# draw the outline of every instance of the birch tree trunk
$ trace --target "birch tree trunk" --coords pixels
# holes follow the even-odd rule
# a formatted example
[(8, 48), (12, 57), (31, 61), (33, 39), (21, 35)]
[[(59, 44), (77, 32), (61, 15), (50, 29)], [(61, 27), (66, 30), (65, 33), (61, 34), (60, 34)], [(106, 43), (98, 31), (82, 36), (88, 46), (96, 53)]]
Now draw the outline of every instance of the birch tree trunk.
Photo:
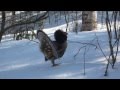
[(97, 29), (97, 12), (95, 11), (83, 11), (82, 14), (82, 27), (81, 31), (89, 31)]

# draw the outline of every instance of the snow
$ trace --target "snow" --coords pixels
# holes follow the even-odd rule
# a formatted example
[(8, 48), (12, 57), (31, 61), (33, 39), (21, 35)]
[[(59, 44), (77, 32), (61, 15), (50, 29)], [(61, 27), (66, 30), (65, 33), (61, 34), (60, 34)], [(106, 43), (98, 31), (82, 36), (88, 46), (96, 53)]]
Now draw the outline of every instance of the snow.
[[(72, 32), (68, 32), (68, 46), (66, 51), (63, 57), (58, 60), (56, 60), (56, 63), (61, 63), (59, 66), (53, 67), (50, 61), (46, 62), (45, 63), (44, 56), (39, 50), (39, 47), (38, 40), (35, 39), (36, 43), (25, 39), (23, 40), (16, 41), (11, 39), (12, 40), (8, 40), (5, 38), (3, 39), (1, 44), (0, 45), (0, 79), (119, 79), (120, 77), (120, 59), (119, 61), (120, 55), (120, 50), (118, 54), (117, 62), (115, 65), (115, 69), (112, 69), (110, 65), (108, 72), (108, 76), (104, 76), (104, 74), (106, 67), (107, 61), (98, 47), (96, 50), (94, 46), (87, 45), (86, 48), (87, 51), (85, 55), (85, 76), (84, 73), (84, 54), (85, 48), (82, 48), (76, 57), (74, 58), (80, 47), (84, 46), (85, 45), (78, 43), (74, 43), (77, 42), (88, 43), (92, 42), (94, 44), (98, 46), (97, 41), (93, 39), (96, 38), (95, 34), (96, 34), (99, 40), (100, 45), (106, 56), (110, 55), (109, 54), (109, 49), (107, 33), (105, 28), (99, 23), (98, 26), (98, 30), (80, 32), (76, 34)], [(65, 32), (66, 27), (66, 24), (60, 24), (62, 25), (46, 28), (44, 30), (53, 41), (53, 33), (58, 29), (63, 29)], [(71, 22), (70, 21), (70, 27), (68, 28), (72, 28)], [(81, 22), (81, 20), (78, 21)]]

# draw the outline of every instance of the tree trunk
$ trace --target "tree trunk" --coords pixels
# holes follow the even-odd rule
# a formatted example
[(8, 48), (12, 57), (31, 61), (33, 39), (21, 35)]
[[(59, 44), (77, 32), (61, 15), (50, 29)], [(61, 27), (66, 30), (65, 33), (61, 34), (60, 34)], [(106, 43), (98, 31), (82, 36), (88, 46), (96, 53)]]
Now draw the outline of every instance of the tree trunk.
[(3, 34), (4, 33), (0, 31), (0, 42), (1, 42)]
[[(15, 17), (16, 11), (12, 11), (12, 25), (13, 25), (15, 21)], [(15, 32), (13, 37), (14, 41), (16, 38), (16, 34), (18, 33)]]
[(83, 11), (82, 14), (82, 27), (81, 31), (89, 31), (97, 29), (97, 12), (95, 11)]
[(12, 12), (12, 24), (14, 24), (15, 20), (15, 13), (17, 12), (13, 11)]
[(5, 18), (6, 20), (5, 15), (6, 17), (5, 11), (2, 11), (2, 20), (1, 24), (0, 37), (0, 43), (2, 39), (2, 37), (3, 35), (5, 31), (4, 32), (5, 22)]

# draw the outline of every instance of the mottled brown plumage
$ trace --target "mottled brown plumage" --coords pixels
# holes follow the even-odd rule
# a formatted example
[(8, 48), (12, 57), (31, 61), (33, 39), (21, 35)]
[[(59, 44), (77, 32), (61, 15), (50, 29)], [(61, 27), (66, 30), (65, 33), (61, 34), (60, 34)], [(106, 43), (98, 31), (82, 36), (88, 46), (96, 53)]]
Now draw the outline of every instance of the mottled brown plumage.
[(55, 62), (56, 59), (61, 58), (64, 54), (65, 51), (67, 47), (67, 33), (62, 31), (63, 30), (57, 30), (54, 34), (55, 41), (52, 41), (53, 45), (55, 48), (57, 52), (58, 56), (58, 58), (55, 57), (52, 49), (50, 44), (45, 41), (47, 40), (43, 39), (42, 40), (44, 41), (41, 41), (40, 49), (43, 53), (45, 56), (45, 61), (51, 60), (51, 62), (53, 65), (54, 67), (56, 65)]

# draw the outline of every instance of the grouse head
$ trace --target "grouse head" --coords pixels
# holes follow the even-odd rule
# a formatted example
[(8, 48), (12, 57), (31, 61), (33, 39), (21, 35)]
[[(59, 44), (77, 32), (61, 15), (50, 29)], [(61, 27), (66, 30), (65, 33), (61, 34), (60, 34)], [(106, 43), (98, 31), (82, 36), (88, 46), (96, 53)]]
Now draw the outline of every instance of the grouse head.
[(54, 34), (55, 39), (57, 43), (61, 44), (67, 41), (67, 33), (59, 29), (60, 30), (57, 30)]

